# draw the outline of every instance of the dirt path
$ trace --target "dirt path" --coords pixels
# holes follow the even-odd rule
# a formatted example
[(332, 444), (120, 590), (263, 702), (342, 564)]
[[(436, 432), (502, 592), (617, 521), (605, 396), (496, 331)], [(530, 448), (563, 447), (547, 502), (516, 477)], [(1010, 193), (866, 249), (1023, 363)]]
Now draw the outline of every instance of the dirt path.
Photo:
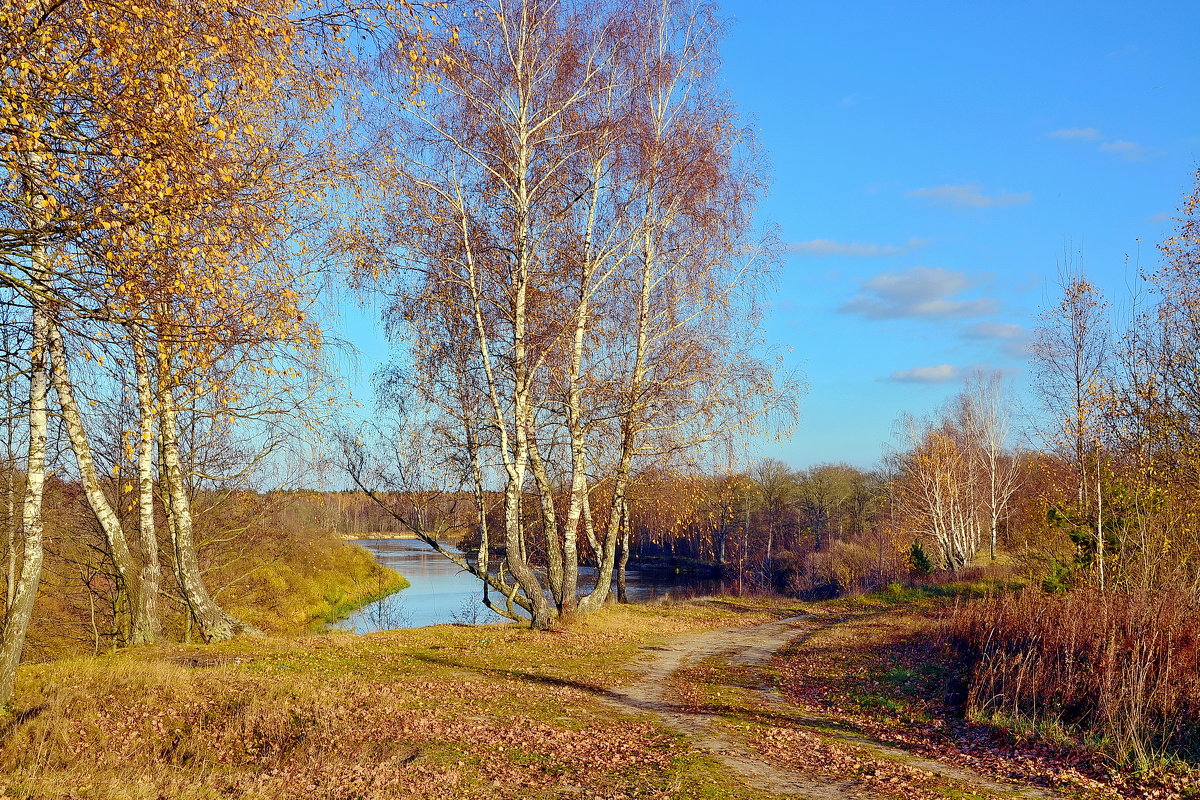
[[(695, 746), (712, 754), (753, 788), (777, 794), (821, 800), (864, 800), (881, 797), (850, 779), (840, 780), (808, 775), (760, 760), (749, 745), (734, 739), (721, 730), (711, 715), (686, 711), (665, 699), (671, 676), (684, 667), (712, 660), (737, 667), (763, 667), (784, 646), (844, 620), (806, 615), (748, 628), (723, 629), (680, 637), (648, 650), (653, 653), (643, 666), (643, 676), (637, 683), (615, 692), (608, 701), (624, 709), (653, 713), (675, 730), (692, 738)], [(910, 767), (965, 785), (967, 789), (1007, 798), (1052, 798), (1057, 796), (1040, 789), (1003, 784), (971, 771), (917, 756), (899, 748), (831, 727), (831, 721), (803, 715), (766, 682), (753, 689), (756, 699), (786, 713), (789, 724), (850, 745), (864, 751), (864, 756), (901, 762)]]

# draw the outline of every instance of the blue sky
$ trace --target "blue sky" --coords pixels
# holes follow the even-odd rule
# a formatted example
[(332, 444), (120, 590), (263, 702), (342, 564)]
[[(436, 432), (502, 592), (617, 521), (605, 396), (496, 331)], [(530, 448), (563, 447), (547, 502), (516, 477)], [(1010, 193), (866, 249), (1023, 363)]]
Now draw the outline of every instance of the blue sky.
[[(1041, 306), (1053, 301), (1058, 264), (1082, 251), (1084, 268), (1119, 306), (1137, 260), (1154, 264), (1157, 243), (1172, 231), (1172, 217), (1200, 166), (1199, 2), (912, 2), (859, 1), (761, 2), (728, 0), (722, 5), (730, 21), (723, 52), (725, 84), (762, 143), (771, 163), (772, 189), (762, 208), (762, 223), (777, 225), (788, 249), (778, 284), (771, 294), (764, 332), (808, 378), (800, 423), (787, 442), (754, 442), (751, 453), (778, 457), (797, 467), (836, 461), (873, 466), (899, 412), (928, 413), (960, 388), (960, 373), (978, 365), (1010, 371), (1019, 390), (1028, 394), (1030, 374), (1021, 348)], [(371, 312), (345, 308), (341, 332), (361, 350), (355, 395), (369, 401), (363, 377), (387, 357)]]
[(1020, 347), (1041, 307), (1054, 299), (1057, 270), (1065, 255), (1082, 251), (1085, 270), (1118, 304), (1128, 295), (1126, 255), (1150, 265), (1200, 162), (1200, 90), (1196, 81), (1200, 2), (850, 2), (727, 2), (724, 9), (733, 18), (723, 52), (727, 85), (755, 126), (773, 164), (773, 188), (763, 210), (791, 246), (765, 328), (769, 339), (791, 348), (790, 358), (807, 372), (810, 386), (800, 424), (790, 441), (758, 448), (797, 466), (844, 460), (863, 467), (875, 463), (897, 413), (931, 411), (961, 387), (957, 375), (983, 364), (1012, 371), (1017, 386), (1027, 394), (1031, 377)]

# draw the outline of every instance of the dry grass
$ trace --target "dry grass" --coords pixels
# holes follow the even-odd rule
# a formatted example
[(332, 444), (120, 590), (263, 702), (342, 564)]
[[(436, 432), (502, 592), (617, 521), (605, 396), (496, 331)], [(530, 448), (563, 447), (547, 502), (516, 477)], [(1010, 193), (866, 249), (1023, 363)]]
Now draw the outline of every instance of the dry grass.
[(203, 798), (233, 796), (259, 798), (470, 798), (571, 796), (621, 798), (756, 796), (733, 785), (712, 786), (719, 776), (676, 739), (651, 723), (615, 716), (596, 696), (633, 678), (623, 667), (643, 646), (672, 633), (762, 621), (788, 613), (763, 602), (749, 608), (733, 600), (655, 606), (615, 607), (545, 634), (512, 627), (439, 627), (358, 637), (349, 635), (233, 642), (211, 647), (163, 646), (22, 668), (16, 709), (0, 732), (0, 795), (33, 798)]
[(864, 615), (827, 629), (781, 652), (776, 662), (781, 689), (789, 701), (806, 713), (829, 720), (831, 724), (948, 764), (967, 768), (994, 778), (1054, 788), (1069, 797), (1177, 800), (1196, 797), (1198, 771), (1181, 764), (1149, 773), (1117, 768), (1111, 759), (1065, 736), (1031, 736), (1010, 727), (991, 724), (998, 720), (963, 719), (967, 676), (963, 672), (965, 662), (941, 635), (945, 619), (955, 608), (944, 600), (937, 605), (916, 606), (905, 604), (878, 607), (883, 613)]
[(1200, 604), (1180, 592), (1126, 593), (1079, 590), (1060, 597), (1029, 590), (960, 606), (947, 622), (946, 635), (964, 657), (969, 671), (968, 709), (974, 716), (1037, 726), (1059, 726), (1084, 735), (1117, 759), (1143, 768), (1174, 757), (1196, 762), (1200, 757)]

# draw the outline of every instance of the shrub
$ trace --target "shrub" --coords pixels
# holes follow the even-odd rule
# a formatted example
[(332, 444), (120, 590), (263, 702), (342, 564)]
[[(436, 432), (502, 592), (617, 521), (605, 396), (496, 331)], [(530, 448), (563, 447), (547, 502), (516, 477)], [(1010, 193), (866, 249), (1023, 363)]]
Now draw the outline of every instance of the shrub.
[(1071, 588), (1071, 584), (1075, 576), (1075, 570), (1069, 565), (1063, 563), (1057, 559), (1050, 559), (1047, 573), (1042, 580), (1042, 590), (1049, 594), (1064, 594)]
[(785, 550), (777, 553), (771, 561), (771, 581), (776, 591), (787, 596), (797, 596), (805, 589), (804, 577), (806, 560), (804, 554), (795, 551)]
[(919, 541), (914, 540), (910, 549), (909, 556), (909, 562), (914, 572), (922, 576), (930, 576), (936, 569)]

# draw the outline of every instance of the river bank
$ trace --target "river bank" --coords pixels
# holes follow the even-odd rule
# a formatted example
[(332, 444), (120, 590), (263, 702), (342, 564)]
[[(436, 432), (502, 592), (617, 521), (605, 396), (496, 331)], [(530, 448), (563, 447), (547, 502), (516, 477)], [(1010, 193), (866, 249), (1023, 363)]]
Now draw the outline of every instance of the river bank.
[(665, 635), (773, 620), (791, 610), (717, 602), (615, 607), (546, 634), (515, 626), (442, 626), (361, 636), (340, 634), (296, 638), (243, 639), (208, 647), (163, 645), (21, 668), (18, 677), (17, 702), (0, 738), (0, 795), (45, 798), (178, 798), (182, 800), (228, 796), (263, 798), (440, 798), (549, 797), (572, 791), (583, 797), (726, 797), (757, 800), (763, 795), (731, 785), (709, 757), (690, 749), (651, 720), (616, 715), (598, 698), (635, 678), (640, 649)]
[(264, 565), (253, 576), (254, 580), (228, 609), (232, 614), (271, 634), (289, 635), (321, 632), (371, 603), (408, 587), (410, 583), (403, 575), (380, 563), (370, 551), (354, 544), (330, 538), (307, 542), (302, 556), (276, 560)]
[[(380, 565), (402, 574), (411, 582), (411, 588), (362, 607), (342, 620), (341, 627), (363, 633), (392, 629), (452, 623), (476, 624), (502, 622), (502, 618), (480, 605), (481, 585), (477, 579), (419, 541), (392, 538), (355, 540), (354, 544), (368, 550)], [(628, 598), (635, 603), (655, 601), (665, 596), (690, 596), (720, 593), (726, 587), (711, 575), (700, 575), (662, 564), (644, 565), (639, 563), (630, 567), (627, 577)], [(581, 569), (581, 588), (590, 586), (595, 577), (595, 568), (585, 567)]]

